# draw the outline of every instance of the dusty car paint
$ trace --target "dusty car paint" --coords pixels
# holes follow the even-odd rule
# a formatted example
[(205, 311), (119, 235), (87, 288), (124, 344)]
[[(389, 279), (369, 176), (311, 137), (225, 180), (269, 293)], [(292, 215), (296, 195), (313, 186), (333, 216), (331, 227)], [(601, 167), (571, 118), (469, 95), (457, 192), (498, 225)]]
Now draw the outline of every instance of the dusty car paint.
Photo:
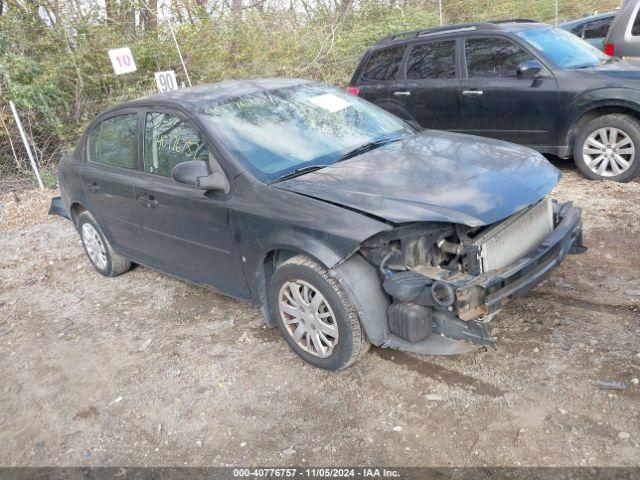
[(532, 150), (505, 142), (440, 131), (425, 131), (419, 134), (312, 173), (276, 184), (277, 187), (333, 202), (376, 216), (397, 224), (416, 221), (437, 221), (459, 223), (474, 227), (494, 223), (538, 201), (549, 193), (560, 179), (560, 172), (541, 156)]
[[(135, 262), (260, 305), (267, 324), (274, 326), (275, 318), (267, 300), (268, 281), (275, 268), (285, 259), (300, 253), (315, 259), (341, 282), (358, 313), (370, 343), (422, 353), (443, 354), (463, 353), (480, 345), (494, 344), (485, 324), (503, 303), (529, 290), (570, 253), (581, 249), (580, 210), (570, 206), (557, 206), (553, 224), (558, 228), (539, 248), (548, 253), (527, 256), (508, 272), (493, 272), (487, 275), (467, 274), (422, 264), (425, 255), (450, 263), (460, 258), (445, 252), (453, 247), (473, 260), (472, 243), (462, 245), (473, 229), (495, 223), (540, 201), (556, 184), (561, 175), (539, 153), (504, 142), (448, 133), (424, 132), (294, 179), (270, 184), (257, 180), (196, 115), (199, 104), (266, 89), (287, 88), (308, 83), (300, 80), (270, 80), (221, 84), (174, 92), (128, 103), (101, 114), (92, 125), (114, 113), (152, 108), (181, 112), (203, 133), (207, 146), (229, 181), (229, 193), (215, 194), (176, 184), (171, 178), (155, 179), (143, 172), (104, 169), (97, 178), (87, 157), (86, 132), (73, 152), (62, 159), (59, 169), (60, 200), (53, 200), (51, 212), (74, 219), (82, 209), (93, 210), (100, 195), (110, 195), (116, 206), (115, 213), (130, 216), (129, 225), (114, 237), (112, 216), (95, 216), (115, 250)], [(383, 288), (382, 283), (410, 265), (422, 269), (426, 287), (445, 283), (460, 299), (433, 310), (434, 335), (411, 343), (391, 332), (386, 311), (395, 300)], [(144, 227), (145, 217), (167, 202), (174, 202), (183, 215), (199, 214), (190, 221), (172, 222), (172, 210), (158, 210), (171, 228), (171, 246), (160, 254), (147, 251), (144, 244), (150, 232)], [(105, 180), (123, 183), (111, 193), (96, 187)], [(152, 188), (158, 200), (153, 206), (134, 199), (148, 195)], [(499, 303), (490, 304), (492, 293), (503, 291)], [(563, 215), (578, 219), (563, 229)]]

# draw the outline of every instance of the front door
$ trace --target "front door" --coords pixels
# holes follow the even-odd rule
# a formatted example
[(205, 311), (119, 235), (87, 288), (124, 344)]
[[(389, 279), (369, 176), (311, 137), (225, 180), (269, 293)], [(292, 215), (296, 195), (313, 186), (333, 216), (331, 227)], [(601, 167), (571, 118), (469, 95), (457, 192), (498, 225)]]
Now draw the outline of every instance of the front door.
[(412, 118), (425, 128), (451, 130), (458, 130), (460, 121), (460, 79), (456, 65), (456, 39), (440, 41), (432, 41), (411, 46), (407, 56), (406, 66), (391, 92), (391, 101), (400, 104), (408, 111)]
[(531, 79), (519, 78), (516, 72), (519, 64), (528, 60), (535, 60), (534, 56), (520, 46), (508, 39), (500, 37), (473, 37), (465, 39), (465, 62), (467, 78), (461, 80), (461, 126), (464, 132), (477, 135), (502, 139), (523, 145), (538, 146), (554, 145), (558, 105), (558, 89), (556, 79), (548, 72), (542, 73), (541, 78)]
[(89, 202), (88, 207), (102, 227), (113, 246), (120, 253), (126, 256), (137, 256), (142, 232), (138, 221), (136, 200), (134, 194), (134, 184), (138, 175), (138, 130), (139, 114), (130, 110), (127, 114), (123, 111), (105, 119), (96, 124), (89, 133), (85, 158), (80, 173), (81, 180)]
[(174, 181), (170, 176), (174, 166), (185, 161), (196, 160), (210, 163), (208, 150), (196, 128), (185, 118), (175, 112), (165, 111), (148, 111), (145, 116), (143, 156), (144, 169), (135, 188), (135, 193), (147, 250), (154, 266), (174, 275), (202, 284), (212, 285), (221, 292), (240, 298), (246, 297), (248, 292), (229, 208), (234, 199), (232, 194), (213, 194)]

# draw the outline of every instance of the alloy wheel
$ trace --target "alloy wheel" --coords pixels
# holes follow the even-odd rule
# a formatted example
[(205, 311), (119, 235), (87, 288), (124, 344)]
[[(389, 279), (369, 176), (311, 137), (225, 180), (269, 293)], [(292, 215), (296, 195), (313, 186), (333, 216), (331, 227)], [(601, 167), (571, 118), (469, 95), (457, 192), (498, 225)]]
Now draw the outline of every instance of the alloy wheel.
[(630, 136), (624, 131), (614, 127), (607, 127), (597, 129), (588, 136), (582, 148), (583, 160), (586, 166), (594, 173), (600, 176), (607, 177), (612, 177), (620, 175), (627, 171), (631, 166), (634, 160), (636, 151), (635, 146)]
[(84, 223), (82, 227), (82, 239), (89, 256), (94, 265), (100, 270), (104, 270), (107, 266), (106, 249), (96, 229), (89, 223)]
[(317, 357), (324, 358), (329, 357), (333, 352), (338, 342), (339, 332), (336, 318), (328, 302), (321, 292), (310, 284), (302, 280), (293, 280), (283, 284), (279, 292), (278, 298), (279, 314), (287, 332), (300, 348), (306, 352)]

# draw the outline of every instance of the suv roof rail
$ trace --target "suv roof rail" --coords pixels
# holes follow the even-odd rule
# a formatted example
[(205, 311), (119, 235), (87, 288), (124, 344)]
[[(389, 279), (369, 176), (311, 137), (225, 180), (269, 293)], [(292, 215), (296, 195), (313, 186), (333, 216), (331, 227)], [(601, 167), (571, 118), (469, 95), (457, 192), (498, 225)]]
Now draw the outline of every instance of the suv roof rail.
[(504, 19), (493, 21), (488, 22), (488, 23), (495, 24), (518, 23), (539, 23), (539, 21), (532, 19), (519, 18), (515, 18), (513, 19)]
[(431, 36), (442, 35), (451, 33), (472, 31), (479, 30), (496, 30), (500, 24), (515, 23), (538, 23), (538, 21), (530, 19), (507, 19), (478, 23), (456, 24), (438, 27), (432, 27), (401, 32), (388, 35), (380, 39), (374, 46), (386, 45), (398, 41)]

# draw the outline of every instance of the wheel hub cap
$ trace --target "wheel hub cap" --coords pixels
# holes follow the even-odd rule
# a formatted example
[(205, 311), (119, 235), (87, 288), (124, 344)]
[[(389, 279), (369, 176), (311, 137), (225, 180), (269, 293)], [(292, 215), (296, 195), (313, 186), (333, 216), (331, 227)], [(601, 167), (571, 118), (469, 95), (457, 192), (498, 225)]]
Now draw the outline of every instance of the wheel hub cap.
[(592, 172), (604, 177), (610, 177), (617, 176), (627, 171), (631, 166), (635, 158), (635, 154), (636, 150), (633, 141), (627, 133), (617, 128), (611, 127), (599, 129), (593, 132), (587, 137), (582, 150), (584, 163)]
[(335, 316), (329, 304), (323, 295), (312, 285), (302, 280), (293, 280), (284, 284), (281, 288), (278, 296), (279, 314), (287, 332), (300, 348), (306, 352), (321, 358), (329, 357), (333, 352), (338, 340), (339, 333)]
[(105, 269), (107, 264), (106, 254), (106, 250), (102, 241), (96, 229), (90, 223), (85, 223), (82, 227), (82, 239), (88, 255), (95, 266), (101, 270)]

